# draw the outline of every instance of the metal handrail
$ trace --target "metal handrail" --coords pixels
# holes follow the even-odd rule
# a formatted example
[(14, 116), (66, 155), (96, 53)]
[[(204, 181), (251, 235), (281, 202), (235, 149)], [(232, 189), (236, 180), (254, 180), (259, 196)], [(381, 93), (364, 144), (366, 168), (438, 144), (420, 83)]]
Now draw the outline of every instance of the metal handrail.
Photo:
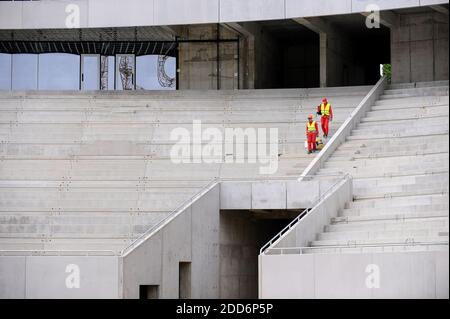
[[(172, 219), (181, 212), (187, 207), (194, 202), (208, 191), (216, 184), (223, 181), (255, 182), (262, 181), (254, 178), (234, 180), (229, 180), (226, 178), (215, 178), (212, 180), (198, 192), (190, 198), (183, 202), (179, 207), (174, 210), (167, 216), (142, 234), (129, 245), (122, 250), (120, 254), (122, 256), (126, 255), (163, 227)], [(333, 174), (323, 175), (321, 176), (332, 177), (336, 176), (343, 178), (334, 184), (321, 195), (320, 194), (317, 200), (318, 201), (328, 192), (342, 180), (346, 178), (349, 174), (348, 173), (343, 176), (342, 174)], [(286, 177), (284, 178), (280, 177), (275, 180), (281, 180), (296, 181), (297, 178)], [(312, 177), (316, 175), (312, 175), (308, 177)]]
[(171, 220), (176, 216), (183, 211), (212, 188), (214, 186), (218, 183), (217, 178), (214, 178), (198, 192), (191, 197), (185, 201), (175, 209), (169, 213), (166, 217), (159, 221), (149, 229), (137, 238), (128, 246), (121, 250), (120, 255), (123, 256), (127, 255), (130, 252), (137, 247), (167, 224)]
[(308, 249), (316, 250), (323, 249), (332, 249), (355, 248), (361, 248), (372, 247), (376, 248), (381, 247), (387, 247), (422, 246), (428, 246), (445, 245), (449, 245), (449, 241), (438, 241), (422, 242), (418, 242), (406, 240), (405, 242), (377, 243), (370, 244), (350, 242), (346, 244), (325, 246), (310, 246), (288, 247), (275, 247), (269, 248), (266, 250), (275, 251), (279, 251), (282, 255), (284, 250), (299, 250), (299, 254), (303, 254), (303, 250)]
[(293, 220), (285, 227), (260, 249), (260, 254), (263, 254), (265, 250), (271, 246), (278, 240), (288, 231), (301, 219), (318, 205), (322, 199), (328, 195), (335, 187), (343, 181), (352, 177), (348, 172), (342, 176), (341, 173), (342, 178), (341, 178), (330, 187), (323, 193), (318, 196), (309, 207), (308, 207)]

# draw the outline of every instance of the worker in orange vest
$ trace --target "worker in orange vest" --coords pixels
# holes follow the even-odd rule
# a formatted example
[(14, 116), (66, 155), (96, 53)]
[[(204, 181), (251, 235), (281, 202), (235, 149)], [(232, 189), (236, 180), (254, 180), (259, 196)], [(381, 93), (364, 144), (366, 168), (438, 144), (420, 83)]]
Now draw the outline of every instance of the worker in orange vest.
[(321, 115), (321, 125), (323, 133), (323, 138), (327, 138), (329, 131), (329, 121), (332, 121), (333, 117), (333, 114), (331, 105), (327, 100), (327, 98), (322, 98), (322, 103), (318, 106), (317, 113), (319, 115)]
[(306, 132), (307, 140), (308, 154), (310, 154), (314, 151), (316, 151), (316, 139), (318, 132), (318, 128), (317, 123), (313, 120), (313, 116), (311, 113), (308, 117), (308, 121), (306, 125)]

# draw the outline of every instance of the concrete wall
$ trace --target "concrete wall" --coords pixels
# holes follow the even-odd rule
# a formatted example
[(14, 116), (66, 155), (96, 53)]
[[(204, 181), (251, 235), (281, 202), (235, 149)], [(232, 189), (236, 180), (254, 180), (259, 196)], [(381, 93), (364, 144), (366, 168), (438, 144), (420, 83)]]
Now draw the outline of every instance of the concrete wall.
[[(29, 299), (52, 298), (52, 299), (89, 298), (119, 298), (120, 294), (119, 289), (119, 258), (111, 256), (10, 256), (0, 256), (0, 298)], [(79, 288), (70, 284), (76, 282), (70, 280), (73, 276), (77, 276), (77, 272), (79, 275)], [(69, 289), (66, 285), (67, 280), (69, 281)]]
[[(425, 252), (372, 253), (322, 254), (260, 255), (261, 273), (261, 298), (414, 298), (449, 298), (449, 252)], [(379, 274), (379, 287), (370, 284), (375, 274)]]
[(264, 244), (290, 221), (286, 219), (267, 219), (255, 218), (250, 211), (232, 210), (234, 211), (221, 211), (220, 216), (220, 298), (235, 299), (254, 299), (258, 297), (258, 256), (260, 247)]
[(80, 15), (80, 27), (105, 27), (128, 26), (197, 24), (280, 19), (286, 19), (300, 17), (323, 16), (337, 14), (357, 13), (365, 11), (368, 4), (376, 3), (383, 10), (399, 8), (424, 6), (448, 3), (447, 0), (347, 0), (319, 0), (315, 1), (305, 0), (173, 0), (66, 0), (62, 1), (30, 1), (0, 2), (0, 29), (57, 28), (66, 28), (66, 18), (71, 14), (70, 10), (66, 12), (67, 4), (77, 4)]
[(327, 191), (337, 181), (333, 179), (328, 180), (323, 180), (305, 181), (299, 182), (295, 180), (279, 181), (235, 182), (233, 181), (221, 183), (220, 201), (222, 210), (256, 210), (279, 209), (303, 209), (311, 206), (316, 199)]
[(304, 42), (286, 46), (283, 52), (283, 87), (288, 88), (320, 87), (320, 61), (319, 57), (320, 53), (319, 46), (319, 38), (317, 35), (317, 41), (313, 42)]
[(337, 86), (358, 85), (365, 84), (365, 71), (363, 66), (358, 61), (358, 44), (351, 41), (350, 40), (336, 34), (325, 34), (326, 48), (326, 86), (329, 87)]
[[(259, 248), (275, 234), (282, 225), (278, 222), (254, 221), (248, 215), (248, 209), (287, 209), (304, 208), (310, 205), (319, 194), (327, 191), (334, 181), (315, 181), (299, 182), (293, 181), (254, 182), (223, 182), (214, 186), (133, 250), (123, 257), (123, 298), (139, 298), (139, 285), (159, 285), (159, 298), (178, 298), (179, 292), (179, 262), (191, 262), (191, 298), (244, 298), (256, 297), (257, 274), (257, 256)], [(220, 213), (220, 209), (227, 212)]]
[(243, 66), (241, 74), (244, 80), (244, 85), (240, 88), (256, 89), (277, 88), (282, 87), (282, 49), (277, 40), (258, 23), (248, 22), (240, 24), (250, 35), (241, 39), (245, 42), (245, 50), (240, 51), (240, 58), (246, 61), (245, 65)]
[(191, 262), (191, 298), (219, 298), (219, 186), (217, 184), (179, 214), (166, 225), (128, 254), (123, 257), (123, 298), (139, 298), (139, 285), (159, 285), (159, 298), (178, 298), (179, 294), (179, 262)]
[[(353, 197), (353, 186), (351, 178), (347, 178), (340, 182), (334, 187), (332, 192), (326, 195), (326, 197), (300, 220), (294, 227), (287, 232), (273, 245), (271, 247), (277, 248), (288, 247), (307, 247), (311, 241), (315, 240), (316, 234), (322, 232), (325, 226), (329, 224), (330, 219), (337, 216), (340, 209), (344, 208), (346, 203), (350, 202)], [(270, 246), (268, 250), (270, 251)]]
[(399, 24), (391, 29), (391, 47), (392, 83), (446, 80), (449, 80), (448, 69), (448, 33), (449, 27), (448, 20), (448, 16), (438, 12), (430, 12), (426, 13), (414, 13), (400, 15)]
[[(238, 42), (220, 42), (218, 46), (216, 42), (189, 42), (187, 43), (180, 43), (179, 52), (179, 89), (199, 89), (208, 90), (220, 88), (221, 89), (238, 89)], [(179, 33), (180, 40), (205, 40), (232, 39), (237, 39), (238, 35), (223, 27), (215, 25), (209, 24), (207, 25), (178, 27)], [(219, 75), (219, 82), (217, 78)]]

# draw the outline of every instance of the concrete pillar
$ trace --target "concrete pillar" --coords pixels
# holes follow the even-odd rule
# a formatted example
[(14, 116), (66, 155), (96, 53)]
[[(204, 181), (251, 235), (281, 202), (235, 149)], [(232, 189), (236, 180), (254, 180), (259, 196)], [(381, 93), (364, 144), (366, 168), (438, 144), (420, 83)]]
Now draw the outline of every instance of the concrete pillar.
[(320, 47), (320, 87), (339, 86), (364, 84), (364, 67), (357, 64), (354, 56), (358, 53), (354, 49), (355, 44), (346, 36), (344, 32), (340, 32), (336, 27), (331, 25), (328, 21), (323, 18), (297, 18), (293, 20), (303, 25), (319, 35)]
[(327, 34), (324, 32), (319, 32), (319, 39), (320, 45), (319, 43), (320, 49), (320, 87), (327, 87)]

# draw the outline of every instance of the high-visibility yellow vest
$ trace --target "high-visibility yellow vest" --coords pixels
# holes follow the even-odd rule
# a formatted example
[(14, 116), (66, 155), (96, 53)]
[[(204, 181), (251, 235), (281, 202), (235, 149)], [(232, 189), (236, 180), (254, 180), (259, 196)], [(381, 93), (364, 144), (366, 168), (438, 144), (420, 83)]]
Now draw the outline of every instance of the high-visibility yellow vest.
[(313, 121), (310, 123), (308, 120), (307, 125), (308, 132), (315, 132), (316, 130), (316, 123), (317, 122)]
[(323, 102), (321, 105), (321, 114), (324, 115), (329, 116), (330, 114), (330, 107), (331, 107), (329, 103), (326, 104), (326, 106)]

